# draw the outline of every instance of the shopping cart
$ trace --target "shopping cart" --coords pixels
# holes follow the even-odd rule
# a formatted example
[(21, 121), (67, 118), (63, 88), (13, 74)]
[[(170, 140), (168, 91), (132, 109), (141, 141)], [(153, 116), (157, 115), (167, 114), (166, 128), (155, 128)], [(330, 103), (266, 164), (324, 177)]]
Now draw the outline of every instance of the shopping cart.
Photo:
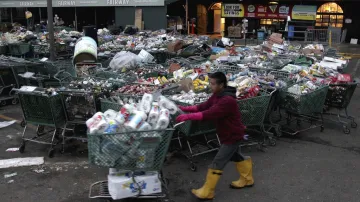
[[(23, 113), (24, 119), (23, 123), (24, 127), (22, 138), (22, 143), (19, 149), (20, 153), (24, 153), (26, 142), (33, 142), (41, 144), (45, 144), (50, 145), (48, 155), (51, 159), (54, 155), (54, 146), (56, 146), (55, 138), (59, 140), (59, 135), (60, 135), (65, 124), (66, 118), (64, 113), (62, 100), (60, 95), (47, 92), (43, 89), (39, 88), (23, 86), (21, 89), (15, 89), (21, 105)], [(24, 137), (27, 129), (27, 124), (37, 125), (37, 132), (36, 136), (30, 138)], [(45, 125), (54, 128), (49, 131), (45, 131)]]
[(6, 85), (3, 80), (2, 76), (0, 76), (0, 106), (3, 106), (7, 105), (8, 101), (12, 100), (11, 101), (11, 104), (16, 105), (18, 102), (18, 100), (14, 95), (15, 92), (11, 90), (16, 86), (14, 84)]
[[(132, 182), (137, 189), (133, 189), (137, 194), (134, 198), (166, 198), (167, 184), (163, 177), (162, 168), (171, 140), (174, 129), (178, 125), (174, 125), (173, 128), (162, 130), (140, 131), (112, 134), (88, 134), (89, 162), (95, 165), (108, 168), (115, 168), (130, 172), (132, 178)], [(162, 185), (162, 192), (160, 193), (146, 195), (142, 193), (142, 189), (140, 185), (136, 180), (135, 174), (146, 171), (158, 171), (158, 178)], [(108, 181), (100, 181), (90, 185), (89, 198), (112, 198), (108, 190)]]
[[(85, 122), (95, 114), (97, 110), (96, 105), (96, 97), (95, 93), (91, 91), (72, 89), (66, 89), (57, 91), (61, 95), (66, 121), (64, 129), (62, 132), (62, 153), (65, 149), (66, 140), (71, 139), (75, 139), (83, 141), (87, 140), (86, 134), (76, 134), (74, 129), (78, 126), (85, 126)], [(72, 135), (68, 136), (66, 135), (66, 131), (72, 131)]]
[[(336, 120), (332, 118), (325, 118), (325, 119), (333, 122), (342, 124), (343, 128), (343, 132), (346, 134), (350, 134), (349, 123), (352, 128), (356, 128), (357, 127), (357, 123), (355, 122), (355, 118), (349, 115), (347, 109), (358, 83), (354, 82), (353, 83), (345, 84), (331, 84), (329, 87), (328, 94), (327, 92), (325, 103), (325, 110), (324, 115), (329, 115), (330, 117), (334, 117), (334, 115), (337, 119)], [(337, 113), (333, 113), (328, 111), (333, 108), (335, 109), (339, 112)], [(350, 123), (343, 120), (341, 119), (346, 119), (350, 121)], [(341, 113), (343, 109), (345, 114)]]
[[(282, 104), (281, 102), (281, 107), (287, 113), (286, 124), (282, 125), (282, 132), (292, 135), (295, 135), (301, 132), (318, 127), (320, 127), (322, 132), (324, 129), (323, 125), (324, 121), (322, 113), (326, 97), (329, 87), (324, 85), (313, 91), (309, 93), (299, 95), (295, 94), (285, 91), (281, 94)], [(310, 126), (304, 129), (299, 128), (302, 121), (309, 122)], [(290, 126), (293, 121), (296, 121), (298, 127), (295, 129), (291, 128)]]
[(263, 151), (263, 146), (267, 145), (266, 143), (268, 140), (270, 145), (275, 146), (276, 144), (276, 139), (274, 138), (274, 134), (269, 131), (265, 129), (266, 123), (265, 119), (268, 114), (270, 110), (269, 104), (271, 99), (277, 91), (276, 89), (272, 88), (265, 88), (260, 90), (259, 95), (254, 97), (249, 98), (240, 100), (237, 101), (241, 116), (243, 124), (247, 127), (248, 130), (254, 129), (261, 133), (261, 138), (254, 141), (246, 141), (244, 145), (254, 145), (254, 144), (258, 145), (259, 149)]
[[(190, 169), (195, 172), (198, 168), (194, 162), (194, 157), (206, 154), (218, 150), (220, 146), (220, 141), (218, 136), (216, 132), (215, 124), (211, 121), (188, 121), (176, 128), (178, 132), (176, 135), (178, 135), (173, 139), (178, 141), (181, 150), (180, 154), (184, 155), (188, 160), (190, 164)], [(188, 148), (188, 151), (182, 153), (183, 147), (182, 139), (184, 140)], [(177, 101), (173, 101), (178, 105), (183, 106), (189, 106), (189, 104)], [(175, 118), (180, 114), (178, 113), (172, 117)], [(215, 136), (211, 138), (208, 137), (215, 134)], [(198, 140), (202, 137), (202, 141)]]

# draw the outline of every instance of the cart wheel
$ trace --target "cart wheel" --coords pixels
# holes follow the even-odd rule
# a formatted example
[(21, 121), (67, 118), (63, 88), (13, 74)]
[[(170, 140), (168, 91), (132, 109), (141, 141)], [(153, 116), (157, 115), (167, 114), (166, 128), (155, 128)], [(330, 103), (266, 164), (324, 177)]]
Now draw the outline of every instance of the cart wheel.
[(25, 127), (26, 125), (26, 124), (25, 120), (22, 120), (20, 124), (21, 127)]
[(54, 149), (50, 149), (48, 153), (48, 157), (51, 158), (55, 157), (54, 156), (55, 150)]
[(291, 123), (291, 122), (290, 118), (287, 118), (286, 121), (287, 121), (287, 125), (290, 125)]
[(276, 139), (272, 138), (269, 140), (270, 146), (276, 146)]
[(352, 129), (353, 128), (357, 128), (357, 124), (354, 120), (351, 124)]
[(20, 153), (24, 153), (25, 147), (25, 143), (22, 143), (20, 147), (19, 146), (19, 151)]
[(18, 104), (18, 99), (16, 98), (14, 98), (11, 103), (14, 105)]
[(0, 104), (2, 106), (4, 106), (8, 103), (5, 101), (1, 101)]
[(193, 163), (191, 163), (190, 168), (193, 172), (196, 172), (197, 170), (197, 166)]
[(324, 126), (321, 126), (320, 131), (321, 132), (325, 131), (324, 130)]
[(282, 132), (280, 128), (278, 126), (275, 130), (275, 133), (276, 137), (281, 137), (282, 136)]
[(39, 135), (43, 134), (44, 130), (45, 127), (43, 126), (39, 126), (37, 131), (37, 135)]
[(347, 126), (343, 126), (343, 132), (346, 134), (350, 134), (350, 130)]

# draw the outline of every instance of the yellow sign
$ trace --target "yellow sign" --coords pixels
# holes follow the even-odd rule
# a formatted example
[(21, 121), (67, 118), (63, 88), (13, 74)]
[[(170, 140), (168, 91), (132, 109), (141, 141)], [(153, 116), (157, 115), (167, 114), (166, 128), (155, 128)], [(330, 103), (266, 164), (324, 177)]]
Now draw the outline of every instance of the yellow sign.
[(222, 4), (221, 11), (222, 17), (238, 17), (236, 18), (244, 17), (244, 6), (241, 4)]
[(291, 18), (295, 20), (307, 20), (314, 21), (316, 20), (316, 16), (317, 8), (316, 6), (302, 5), (296, 5), (293, 7), (292, 14)]

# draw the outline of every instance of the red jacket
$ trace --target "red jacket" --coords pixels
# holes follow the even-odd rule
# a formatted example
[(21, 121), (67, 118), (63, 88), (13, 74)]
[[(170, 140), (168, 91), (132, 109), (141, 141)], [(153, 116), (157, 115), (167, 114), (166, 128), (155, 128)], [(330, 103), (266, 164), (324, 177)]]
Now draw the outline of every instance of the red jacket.
[(201, 112), (203, 116), (203, 120), (215, 121), (217, 134), (218, 134), (221, 144), (232, 144), (238, 141), (242, 140), (245, 134), (245, 127), (241, 121), (241, 117), (235, 96), (236, 89), (231, 87), (227, 87), (223, 92), (216, 94), (212, 95), (207, 101), (199, 105), (197, 105), (197, 109)]

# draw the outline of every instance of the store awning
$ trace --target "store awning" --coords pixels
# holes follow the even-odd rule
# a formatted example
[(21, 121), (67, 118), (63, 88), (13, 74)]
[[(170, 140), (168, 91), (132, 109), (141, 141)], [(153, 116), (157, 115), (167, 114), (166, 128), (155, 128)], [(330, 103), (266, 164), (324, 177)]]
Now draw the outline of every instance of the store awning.
[[(164, 6), (166, 1), (162, 0), (53, 0), (53, 7), (95, 7), (118, 6)], [(9, 1), (11, 0), (7, 1), (0, 1), (0, 8), (7, 7), (47, 7), (47, 1), (45, 0), (15, 0)]]

